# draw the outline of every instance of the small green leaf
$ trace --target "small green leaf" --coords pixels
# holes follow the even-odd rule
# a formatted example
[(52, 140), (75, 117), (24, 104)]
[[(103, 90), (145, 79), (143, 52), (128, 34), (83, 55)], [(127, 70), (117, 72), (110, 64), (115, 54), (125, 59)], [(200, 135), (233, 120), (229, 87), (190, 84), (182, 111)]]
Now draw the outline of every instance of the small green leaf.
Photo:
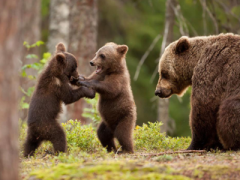
[(44, 42), (42, 41), (38, 41), (35, 43), (39, 48), (39, 46), (44, 44)]
[(34, 54), (29, 54), (25, 57), (28, 59), (38, 59), (38, 56)]
[(28, 75), (28, 79), (31, 80), (37, 79), (36, 78), (36, 77), (32, 75)]
[(27, 94), (26, 95), (30, 97), (35, 89), (34, 85), (33, 87), (29, 87), (27, 91)]
[(43, 54), (43, 59), (47, 59), (51, 57), (51, 53), (48, 52)]
[(23, 77), (26, 77), (27, 75), (26, 71), (24, 69), (21, 73), (22, 78)]

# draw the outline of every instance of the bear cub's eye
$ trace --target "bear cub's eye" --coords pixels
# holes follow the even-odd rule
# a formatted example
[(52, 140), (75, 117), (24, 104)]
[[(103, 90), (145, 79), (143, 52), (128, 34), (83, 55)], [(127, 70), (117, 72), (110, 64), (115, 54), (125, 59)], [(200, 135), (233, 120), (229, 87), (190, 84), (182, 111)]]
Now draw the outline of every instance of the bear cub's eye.
[(161, 77), (164, 79), (168, 79), (169, 77), (169, 76), (168, 72), (164, 71), (161, 72)]
[(104, 54), (100, 54), (100, 57), (103, 59), (105, 59), (105, 55)]

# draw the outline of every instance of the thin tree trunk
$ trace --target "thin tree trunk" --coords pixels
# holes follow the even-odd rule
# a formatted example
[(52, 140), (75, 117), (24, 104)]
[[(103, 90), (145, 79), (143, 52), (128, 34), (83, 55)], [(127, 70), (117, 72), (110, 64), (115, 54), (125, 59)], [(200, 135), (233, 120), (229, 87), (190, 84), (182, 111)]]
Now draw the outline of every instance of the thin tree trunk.
[[(41, 1), (28, 0), (24, 0), (20, 7), (21, 7), (21, 12), (22, 16), (21, 27), (22, 32), (20, 33), (22, 34), (21, 39), (22, 43), (25, 41), (31, 44), (35, 43), (35, 42), (40, 40), (41, 36), (40, 33), (40, 29), (41, 23), (40, 25), (41, 15)], [(30, 49), (29, 52), (21, 43), (21, 46), (20, 46), (23, 50), (22, 56), (21, 60), (23, 64), (32, 63), (34, 63), (34, 60), (37, 61), (34, 59), (28, 59), (24, 57), (28, 54), (34, 54), (39, 55), (39, 49), (37, 48)]]
[(21, 56), (20, 29), (20, 10), (21, 0), (9, 0), (5, 1), (0, 1), (0, 55), (1, 53), (0, 62), (0, 118), (1, 116), (0, 125), (0, 180), (18, 180), (18, 161), (19, 163), (18, 154), (18, 104), (19, 78), (18, 74), (19, 66), (19, 60)]
[[(176, 6), (176, 0), (167, 0), (166, 3), (165, 23), (164, 33), (162, 45), (161, 50), (161, 54), (163, 53), (165, 48), (174, 40), (173, 34), (173, 30), (175, 22), (174, 6), (175, 8)], [(163, 124), (160, 131), (163, 132), (167, 132), (168, 130), (169, 114), (169, 100), (167, 99), (159, 99), (158, 104), (158, 121), (164, 122), (163, 123)]]
[[(78, 69), (79, 73), (85, 75), (89, 75), (93, 70), (93, 68), (90, 68), (89, 61), (93, 58), (96, 51), (97, 45), (97, 0), (70, 0), (70, 23), (69, 46), (69, 52), (75, 55), (78, 61)], [(69, 118), (75, 119), (82, 120), (82, 123), (87, 123), (83, 119), (81, 115), (86, 104), (83, 99), (82, 99), (72, 105), (68, 106), (68, 112)]]
[[(38, 62), (38, 59), (27, 59), (26, 56), (28, 54), (35, 54), (39, 56), (40, 54), (39, 48), (33, 48), (29, 50), (27, 50), (27, 48), (23, 46), (23, 42), (25, 41), (29, 43), (30, 44), (32, 44), (40, 40), (41, 37), (40, 32), (40, 23), (41, 17), (40, 13), (41, 7), (41, 1), (37, 0), (33, 1), (34, 0), (24, 0), (24, 2), (20, 4), (21, 14), (22, 14), (21, 29), (21, 37), (20, 41), (21, 43), (19, 47), (20, 48), (22, 49), (21, 64), (22, 66), (26, 64)], [(20, 81), (20, 85), (23, 89), (27, 90), (30, 87), (35, 85), (33, 81), (28, 79), (29, 78), (21, 78)], [(20, 115), (21, 119), (25, 119), (27, 115), (27, 110), (21, 110)], [(27, 74), (35, 75), (36, 77), (37, 73), (36, 70), (31, 69), (27, 69)], [(27, 97), (26, 96), (26, 101), (29, 102), (31, 98)]]
[[(56, 45), (60, 42), (64, 43), (65, 47), (68, 47), (69, 41), (69, 5), (70, 1), (68, 0), (51, 0), (50, 5), (50, 15), (49, 32), (48, 45), (47, 43), (48, 50), (51, 54), (55, 53), (55, 49)], [(68, 115), (66, 106), (62, 103), (62, 110), (63, 110), (59, 118), (60, 123), (61, 122), (65, 122), (68, 120), (67, 113)]]
[(47, 46), (50, 53), (54, 53), (56, 45), (60, 42), (64, 43), (65, 46), (68, 47), (69, 39), (69, 5), (70, 1), (68, 0), (51, 0), (50, 5), (50, 16), (49, 35), (48, 42)]

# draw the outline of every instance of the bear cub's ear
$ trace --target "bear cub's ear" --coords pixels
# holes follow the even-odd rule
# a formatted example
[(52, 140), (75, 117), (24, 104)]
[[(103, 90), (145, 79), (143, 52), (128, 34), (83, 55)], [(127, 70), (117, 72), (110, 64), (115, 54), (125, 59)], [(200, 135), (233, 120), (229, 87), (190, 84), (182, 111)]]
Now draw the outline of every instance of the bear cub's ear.
[(186, 51), (190, 48), (190, 44), (186, 36), (182, 36), (184, 37), (181, 37), (177, 43), (175, 51), (176, 54), (180, 54)]
[(66, 64), (66, 58), (64, 54), (62, 53), (58, 53), (57, 55), (56, 53), (56, 58), (57, 62), (65, 66)]
[(62, 52), (66, 52), (66, 49), (63, 43), (58, 43), (56, 47), (56, 51), (57, 53)]
[(128, 50), (128, 46), (126, 45), (118, 45), (117, 50), (120, 54), (125, 55), (126, 54)]

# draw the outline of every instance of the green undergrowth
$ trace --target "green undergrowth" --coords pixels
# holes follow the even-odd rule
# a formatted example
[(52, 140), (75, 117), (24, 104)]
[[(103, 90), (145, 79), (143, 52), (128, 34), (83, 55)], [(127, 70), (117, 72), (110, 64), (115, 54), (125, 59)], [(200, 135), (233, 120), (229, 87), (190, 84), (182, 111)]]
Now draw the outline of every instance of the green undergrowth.
[(86, 164), (81, 163), (63, 164), (59, 164), (51, 168), (43, 170), (38, 170), (31, 173), (30, 172), (30, 176), (34, 177), (37, 179), (47, 180), (64, 179), (64, 178), (73, 180), (78, 179), (87, 180), (91, 179), (112, 180), (112, 179), (117, 180), (123, 180), (127, 179), (132, 180), (149, 180), (154, 179), (177, 180), (186, 180), (191, 179), (185, 176), (179, 175), (172, 175), (173, 169), (165, 165), (161, 166), (148, 166), (143, 163), (133, 162), (128, 162), (128, 164), (118, 161), (119, 162), (109, 161), (108, 162), (94, 163), (84, 163)]
[[(83, 180), (87, 179), (116, 180), (150, 180), (161, 179), (165, 180), (212, 179), (240, 179), (240, 152), (227, 151), (229, 152), (214, 151), (202, 154), (201, 153), (189, 154), (172, 154), (158, 155), (155, 153), (184, 149), (190, 144), (190, 138), (174, 138), (168, 137), (163, 133), (159, 132), (161, 125), (160, 123), (151, 123), (138, 126), (134, 129), (135, 154), (123, 154), (107, 153), (105, 149), (100, 145), (96, 135), (96, 126), (90, 125), (81, 126), (80, 122), (71, 120), (66, 123), (62, 124), (67, 136), (68, 149), (67, 153), (61, 153), (57, 156), (45, 153), (45, 150), (52, 151), (52, 145), (46, 142), (42, 144), (33, 157), (28, 158), (24, 158), (20, 154), (20, 173), (21, 179), (30, 180), (75, 180), (79, 179)], [(23, 142), (26, 136), (26, 130), (27, 126), (24, 122), (21, 126), (19, 142), (22, 151)], [(117, 148), (120, 148), (119, 143)]]
[[(209, 152), (205, 154), (186, 154), (180, 155), (180, 154), (149, 157), (144, 157), (137, 153), (133, 155), (128, 154), (124, 155), (104, 154), (105, 153), (99, 154), (95, 153), (91, 154), (85, 153), (81, 153), (73, 155), (61, 154), (58, 156), (48, 156), (41, 158), (25, 159), (22, 163), (22, 169), (25, 169), (25, 174), (21, 173), (23, 179), (54, 180), (74, 180), (79, 179), (83, 180), (87, 179), (116, 180), (153, 180), (157, 179), (170, 180), (177, 180), (200, 179), (204, 180), (209, 179), (240, 179), (239, 153), (232, 152), (228, 153), (215, 153)], [(234, 160), (229, 161), (229, 157), (234, 157)], [(27, 170), (27, 166), (33, 168)]]
[[(183, 138), (177, 138), (167, 137), (164, 133), (160, 133), (161, 123), (158, 122), (154, 123), (149, 122), (148, 124), (143, 124), (143, 126), (137, 126), (134, 130), (134, 142), (136, 151), (145, 151), (143, 152), (152, 151), (160, 151), (175, 150), (186, 149), (189, 144), (191, 139), (182, 137)], [(63, 123), (62, 126), (65, 131), (67, 139), (68, 153), (76, 152), (80, 152), (94, 153), (98, 152), (105, 151), (102, 147), (97, 137), (96, 132), (96, 127), (91, 124), (82, 126), (80, 122), (78, 121), (69, 120), (67, 123)], [(21, 151), (23, 148), (23, 144), (26, 136), (26, 132), (27, 128), (26, 123), (22, 123), (20, 129), (20, 139), (19, 137)], [(48, 142), (45, 142), (37, 149), (36, 154), (44, 154), (45, 150), (53, 151), (52, 143)], [(119, 149), (120, 147), (116, 140)]]
[[(135, 154), (132, 154), (117, 155), (113, 153), (107, 153), (105, 148), (102, 147), (97, 137), (96, 132), (97, 126), (91, 124), (82, 126), (80, 122), (78, 121), (69, 120), (67, 123), (63, 123), (62, 126), (66, 134), (68, 150), (67, 153), (61, 153), (57, 156), (51, 155), (45, 152), (53, 152), (53, 148), (51, 142), (43, 142), (36, 152), (34, 156), (29, 158), (23, 158), (23, 145), (26, 137), (27, 127), (26, 123), (21, 123), (20, 128), (20, 135), (19, 137), (21, 166), (20, 169), (22, 179), (28, 179), (30, 173), (32, 173), (38, 177), (42, 174), (41, 179), (58, 179), (55, 177), (65, 176), (60, 173), (66, 173), (66, 179), (74, 179), (75, 177), (91, 178), (92, 175), (88, 175), (87, 171), (94, 170), (94, 168), (103, 168), (102, 172), (109, 171), (108, 168), (112, 166), (117, 168), (107, 175), (101, 174), (96, 175), (103, 179), (113, 179), (111, 177), (116, 175), (117, 177), (131, 179), (136, 179), (135, 176), (144, 179), (174, 179), (178, 178), (181, 179), (181, 176), (177, 176), (169, 174), (159, 174), (157, 169), (151, 170), (143, 175), (136, 176), (137, 172), (143, 170), (139, 167), (137, 165), (135, 170), (128, 167), (120, 177), (121, 172), (118, 172), (119, 168), (122, 168), (122, 163), (128, 164), (129, 160), (134, 161), (140, 158), (144, 160), (144, 157), (139, 157), (134, 155), (140, 153), (153, 153), (171, 150), (185, 149), (190, 142), (190, 138), (175, 138), (167, 137), (164, 133), (160, 133), (161, 122), (143, 124), (143, 126), (137, 126), (134, 130), (134, 134)], [(171, 160), (171, 156), (163, 156), (163, 158), (159, 158), (156, 162), (165, 162)], [(109, 165), (101, 164), (103, 162), (114, 161), (114, 163)], [(87, 165), (82, 170), (81, 164), (87, 164)], [(120, 151), (120, 146), (116, 140), (117, 147)], [(83, 173), (79, 175), (79, 167)], [(54, 172), (49, 174), (48, 170)], [(93, 163), (94, 165), (90, 166), (89, 164)], [(63, 171), (61, 167), (65, 167), (66, 166)], [(68, 171), (71, 176), (67, 175)], [(77, 174), (74, 173), (76, 170)], [(61, 177), (60, 179), (65, 179)]]

